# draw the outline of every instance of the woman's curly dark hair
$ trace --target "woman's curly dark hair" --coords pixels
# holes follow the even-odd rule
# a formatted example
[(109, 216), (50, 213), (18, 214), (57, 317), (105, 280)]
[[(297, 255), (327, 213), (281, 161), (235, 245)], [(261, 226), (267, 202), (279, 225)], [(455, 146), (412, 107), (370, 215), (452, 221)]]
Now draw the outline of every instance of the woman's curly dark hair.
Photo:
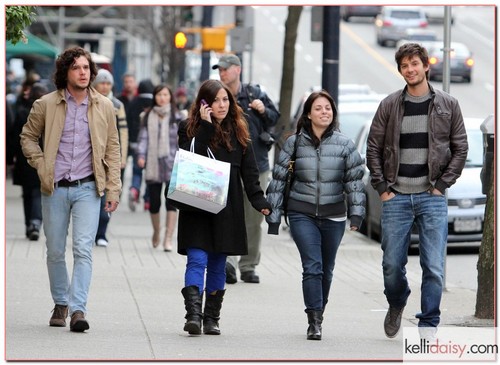
[(86, 57), (89, 62), (90, 71), (91, 75), (90, 76), (89, 85), (91, 85), (95, 78), (97, 74), (97, 66), (92, 60), (91, 54), (83, 48), (77, 46), (67, 49), (61, 54), (60, 54), (56, 60), (56, 70), (54, 74), (53, 79), (55, 85), (57, 89), (65, 89), (67, 86), (67, 79), (68, 71), (75, 61), (75, 59), (82, 56)]

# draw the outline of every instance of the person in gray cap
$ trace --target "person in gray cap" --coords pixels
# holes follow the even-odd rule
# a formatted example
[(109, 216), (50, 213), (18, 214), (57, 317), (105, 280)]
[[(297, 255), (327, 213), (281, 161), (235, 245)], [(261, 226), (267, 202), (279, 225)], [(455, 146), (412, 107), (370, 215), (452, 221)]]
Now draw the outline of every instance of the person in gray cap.
[[(258, 84), (241, 83), (240, 79), (241, 71), (241, 61), (235, 54), (226, 54), (221, 56), (217, 64), (212, 66), (212, 69), (218, 69), (221, 81), (230, 89), (244, 113), (249, 126), (253, 149), (260, 174), (259, 178), (261, 187), (265, 191), (270, 178), (270, 168), (268, 154), (274, 141), (270, 133), (271, 128), (277, 124), (280, 114), (275, 105)], [(241, 256), (239, 263), (236, 256), (229, 256), (226, 265), (226, 283), (233, 284), (237, 282), (236, 267), (238, 266), (241, 273), (241, 280), (248, 283), (259, 283), (260, 279), (255, 270), (260, 261), (260, 254), (263, 216), (254, 210), (249, 201), (245, 199), (244, 209), (246, 220), (246, 230), (248, 242), (248, 255)]]
[[(114, 107), (116, 118), (117, 128), (119, 133), (119, 137), (121, 157), (121, 171), (120, 175), (122, 182), (123, 180), (125, 167), (126, 167), (128, 150), (128, 128), (125, 111), (124, 104), (113, 95), (114, 77), (107, 69), (99, 69), (94, 81), (93, 86), (98, 92), (112, 101)], [(107, 227), (110, 219), (110, 214), (104, 210), (106, 198), (104, 194), (101, 198), (101, 208), (98, 228), (95, 241), (97, 246), (108, 247), (108, 240), (106, 236)]]

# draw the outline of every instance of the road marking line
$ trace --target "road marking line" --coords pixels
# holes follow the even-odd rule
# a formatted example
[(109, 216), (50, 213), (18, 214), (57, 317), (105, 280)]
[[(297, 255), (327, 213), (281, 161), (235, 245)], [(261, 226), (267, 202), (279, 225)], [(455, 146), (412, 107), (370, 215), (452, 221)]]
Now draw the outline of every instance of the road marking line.
[(388, 70), (401, 78), (402, 77), (395, 66), (387, 61), (378, 53), (356, 34), (347, 26), (341, 22), (341, 30), (345, 32), (350, 38), (360, 46), (368, 53), (377, 61), (384, 66)]

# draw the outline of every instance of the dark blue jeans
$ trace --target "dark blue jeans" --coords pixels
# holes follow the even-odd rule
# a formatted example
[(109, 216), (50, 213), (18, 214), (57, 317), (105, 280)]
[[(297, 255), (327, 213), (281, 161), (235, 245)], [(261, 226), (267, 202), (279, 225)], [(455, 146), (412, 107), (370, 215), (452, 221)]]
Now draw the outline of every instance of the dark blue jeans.
[(328, 300), (331, 285), (333, 278), (333, 272), (337, 251), (345, 231), (346, 221), (339, 222), (328, 219), (315, 218), (296, 212), (289, 212), (290, 231), (299, 251), (302, 263), (303, 271), (302, 284), (304, 301), (307, 312), (309, 310), (319, 311), (324, 309)]
[(107, 212), (104, 210), (106, 203), (106, 195), (104, 194), (101, 198), (100, 208), (99, 219), (99, 223), (95, 241), (97, 242), (98, 239), (103, 239), (107, 240), (106, 234), (108, 223), (109, 223), (111, 214)]
[(415, 316), (419, 319), (418, 327), (436, 327), (440, 320), (440, 304), (443, 288), (444, 266), (448, 229), (448, 217), (447, 204), (445, 196), (438, 196), (426, 192), (418, 194), (398, 194), (390, 200), (383, 202), (381, 219), (382, 231), (381, 241), (383, 252), (384, 293), (390, 306), (401, 307), (406, 305), (410, 290), (406, 276), (406, 266), (408, 259), (408, 248), (410, 241), (412, 226), (414, 221), (418, 228), (419, 236), (420, 264), (422, 269), (421, 300), (421, 312)]
[(206, 289), (207, 293), (211, 293), (215, 291), (224, 289), (226, 276), (225, 273), (226, 255), (218, 253), (209, 253), (201, 249), (193, 248), (187, 248), (187, 261), (185, 275), (185, 287), (195, 285), (199, 287), (200, 294), (203, 294), (205, 279), (205, 272), (206, 274)]
[(35, 224), (40, 228), (42, 220), (41, 192), (40, 187), (36, 187), (26, 186), (22, 185), (22, 194), (24, 214), (24, 219), (26, 228), (31, 224)]

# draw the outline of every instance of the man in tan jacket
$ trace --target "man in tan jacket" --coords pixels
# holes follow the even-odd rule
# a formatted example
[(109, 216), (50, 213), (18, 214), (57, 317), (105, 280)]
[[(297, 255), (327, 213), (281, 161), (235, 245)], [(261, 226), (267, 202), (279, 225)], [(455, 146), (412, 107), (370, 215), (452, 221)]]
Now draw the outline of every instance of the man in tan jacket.
[[(98, 225), (101, 196), (106, 193), (106, 211), (111, 213), (117, 209), (121, 190), (120, 169), (120, 148), (113, 103), (90, 86), (98, 72), (89, 52), (79, 47), (66, 49), (57, 59), (54, 80), (57, 90), (44, 96), (35, 102), (21, 134), (22, 150), (30, 165), (36, 169), (41, 181), (43, 227), (46, 238), (47, 262), (51, 292), (55, 305), (49, 324), (56, 327), (66, 327), (66, 316), (71, 315), (70, 331), (82, 332), (90, 328), (85, 317), (88, 293), (92, 274), (92, 250)], [(66, 243), (70, 220), (72, 220), (74, 265), (71, 281), (68, 272), (65, 257)]]

